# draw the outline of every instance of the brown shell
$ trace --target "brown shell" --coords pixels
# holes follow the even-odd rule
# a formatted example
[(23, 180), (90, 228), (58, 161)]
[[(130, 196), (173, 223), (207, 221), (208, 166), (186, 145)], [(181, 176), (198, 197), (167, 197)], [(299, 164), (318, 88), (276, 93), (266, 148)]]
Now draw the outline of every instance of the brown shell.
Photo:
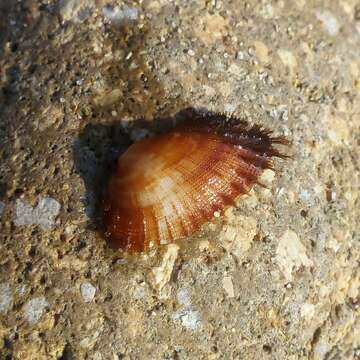
[(199, 125), (190, 128), (184, 126), (162, 135), (140, 141), (130, 146), (126, 152), (119, 157), (116, 171), (108, 185), (104, 201), (104, 221), (107, 238), (113, 247), (134, 251), (142, 251), (147, 249), (150, 243), (159, 244), (168, 243), (190, 235), (204, 223), (212, 219), (215, 211), (219, 211), (232, 204), (237, 196), (247, 193), (258, 180), (264, 169), (272, 167), (271, 156), (284, 156), (272, 147), (273, 143), (288, 143), (283, 137), (271, 138), (270, 133), (257, 127), (248, 128), (242, 122), (237, 129), (228, 123), (219, 127), (210, 122), (205, 125)]

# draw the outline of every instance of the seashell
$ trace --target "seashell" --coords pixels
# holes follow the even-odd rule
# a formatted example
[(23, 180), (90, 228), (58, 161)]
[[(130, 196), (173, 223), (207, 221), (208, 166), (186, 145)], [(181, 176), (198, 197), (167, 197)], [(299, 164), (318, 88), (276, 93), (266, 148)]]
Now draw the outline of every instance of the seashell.
[(135, 252), (147, 250), (151, 244), (165, 244), (190, 235), (206, 222), (212, 219), (215, 213), (234, 203), (239, 195), (248, 193), (265, 169), (273, 169), (272, 157), (287, 158), (272, 145), (277, 144), (287, 145), (288, 141), (283, 137), (274, 137), (271, 132), (256, 125), (252, 126), (235, 118), (216, 114), (201, 115), (190, 111), (190, 118), (182, 125), (166, 133), (134, 143), (119, 157), (115, 173), (111, 178), (107, 187), (104, 199), (104, 214), (105, 236), (113, 247)]

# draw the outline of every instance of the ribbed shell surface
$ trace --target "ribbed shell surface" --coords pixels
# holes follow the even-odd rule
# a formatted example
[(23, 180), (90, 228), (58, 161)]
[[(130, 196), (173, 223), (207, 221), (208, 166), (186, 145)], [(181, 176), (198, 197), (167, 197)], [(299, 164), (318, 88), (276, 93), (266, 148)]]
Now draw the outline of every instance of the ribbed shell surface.
[(148, 248), (150, 243), (158, 244), (167, 243), (189, 235), (214, 216), (214, 212), (231, 204), (238, 195), (245, 193), (256, 183), (263, 170), (257, 163), (257, 155), (239, 146), (227, 144), (220, 136), (198, 132), (174, 131), (135, 143), (119, 158), (116, 171), (109, 183), (104, 201), (104, 220), (107, 238), (114, 247), (132, 251), (141, 251)]

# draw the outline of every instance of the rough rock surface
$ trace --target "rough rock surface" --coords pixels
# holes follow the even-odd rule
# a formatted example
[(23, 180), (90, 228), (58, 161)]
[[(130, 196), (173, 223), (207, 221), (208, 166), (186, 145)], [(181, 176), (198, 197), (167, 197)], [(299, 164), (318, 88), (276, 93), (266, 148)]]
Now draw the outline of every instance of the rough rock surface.
[[(137, 2), (96, 0), (25, 0), (0, 2), (0, 359), (112, 359), (360, 359), (360, 194), (360, 6), (356, 0), (326, 1), (220, 1), (145, 0)], [(171, 125), (173, 115), (188, 106), (231, 113), (255, 123), (260, 123), (291, 139), (293, 160), (275, 163), (278, 171), (275, 177), (267, 175), (268, 189), (255, 188), (250, 195), (239, 199), (236, 206), (171, 251), (165, 246), (135, 257), (108, 249), (102, 237), (99, 216), (99, 198), (116, 156), (134, 140)]]

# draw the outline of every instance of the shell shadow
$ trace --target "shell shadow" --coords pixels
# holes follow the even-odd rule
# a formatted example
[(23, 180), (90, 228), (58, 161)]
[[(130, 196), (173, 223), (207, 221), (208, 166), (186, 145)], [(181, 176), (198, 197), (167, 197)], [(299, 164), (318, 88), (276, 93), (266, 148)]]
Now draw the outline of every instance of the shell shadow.
[[(148, 43), (147, 39), (151, 37), (150, 27), (139, 29), (131, 24), (127, 24), (121, 28), (111, 27), (107, 29), (113, 53), (131, 54), (131, 59), (124, 61), (116, 60), (106, 66), (101, 75), (106, 84), (106, 90), (104, 94), (100, 94), (93, 103), (87, 125), (80, 132), (72, 147), (75, 171), (84, 180), (85, 192), (81, 198), (88, 221), (88, 228), (102, 233), (102, 218), (101, 214), (103, 190), (113, 170), (119, 155), (126, 150), (139, 135), (146, 136), (171, 129), (184, 111), (178, 111), (188, 106), (183, 100), (178, 98), (174, 99), (166, 94), (164, 88), (144, 56)], [(114, 93), (114, 88), (121, 95), (115, 102), (111, 102), (111, 97)], [(138, 120), (129, 121), (129, 118)]]

